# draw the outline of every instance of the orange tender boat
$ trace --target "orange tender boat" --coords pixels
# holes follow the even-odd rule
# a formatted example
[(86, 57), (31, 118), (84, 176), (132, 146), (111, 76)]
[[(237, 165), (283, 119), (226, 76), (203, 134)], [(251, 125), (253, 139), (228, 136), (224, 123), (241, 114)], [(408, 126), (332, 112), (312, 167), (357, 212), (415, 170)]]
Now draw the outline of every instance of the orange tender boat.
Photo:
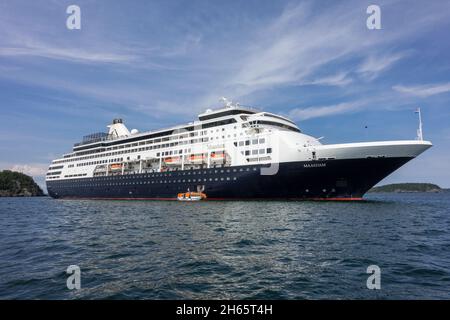
[(201, 192), (188, 192), (184, 193), (179, 193), (177, 196), (178, 201), (198, 201), (203, 200), (207, 198), (206, 194), (205, 194)]

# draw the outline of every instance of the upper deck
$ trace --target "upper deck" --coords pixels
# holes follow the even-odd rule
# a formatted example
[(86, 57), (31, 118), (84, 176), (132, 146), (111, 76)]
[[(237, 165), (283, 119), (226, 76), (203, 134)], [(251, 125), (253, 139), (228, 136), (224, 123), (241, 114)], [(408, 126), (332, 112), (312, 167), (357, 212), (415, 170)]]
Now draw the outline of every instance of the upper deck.
[(72, 152), (63, 155), (62, 159), (55, 159), (54, 163), (66, 162), (65, 160), (73, 161), (79, 158), (93, 157), (97, 154), (118, 149), (126, 149), (142, 145), (157, 145), (162, 143), (161, 147), (167, 146), (163, 142), (172, 141), (168, 146), (176, 145), (176, 141), (183, 138), (194, 139), (182, 142), (193, 142), (200, 141), (194, 137), (202, 135), (201, 141), (208, 142), (208, 136), (217, 130), (212, 128), (227, 127), (231, 124), (231, 128), (244, 130), (253, 129), (259, 130), (265, 128), (276, 130), (285, 130), (301, 132), (298, 128), (295, 123), (285, 117), (247, 107), (243, 107), (238, 105), (228, 105), (215, 110), (209, 110), (198, 115), (199, 120), (185, 124), (153, 131), (149, 131), (140, 133), (136, 130), (128, 130), (121, 119), (114, 119), (112, 124), (108, 125), (109, 132), (92, 134), (84, 137), (83, 141), (75, 144)]

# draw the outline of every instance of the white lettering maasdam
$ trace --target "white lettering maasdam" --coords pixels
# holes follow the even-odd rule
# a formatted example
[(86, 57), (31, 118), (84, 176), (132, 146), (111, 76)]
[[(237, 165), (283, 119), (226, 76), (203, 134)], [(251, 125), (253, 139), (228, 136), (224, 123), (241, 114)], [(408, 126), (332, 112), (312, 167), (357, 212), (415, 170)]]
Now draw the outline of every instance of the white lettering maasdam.
[(318, 163), (316, 164), (304, 164), (305, 169), (306, 168), (321, 167), (326, 167), (326, 163)]

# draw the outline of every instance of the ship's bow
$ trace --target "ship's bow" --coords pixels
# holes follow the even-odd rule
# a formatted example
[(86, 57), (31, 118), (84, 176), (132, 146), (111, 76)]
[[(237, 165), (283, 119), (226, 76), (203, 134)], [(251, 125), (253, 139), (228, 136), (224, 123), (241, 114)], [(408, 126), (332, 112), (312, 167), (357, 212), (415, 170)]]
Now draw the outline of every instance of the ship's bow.
[(404, 141), (389, 141), (327, 145), (320, 146), (316, 150), (318, 159), (333, 159), (327, 162), (327, 168), (329, 175), (335, 180), (337, 197), (357, 199), (361, 198), (366, 192), (383, 179), (402, 166), (432, 146), (432, 142), (417, 140), (408, 140)]

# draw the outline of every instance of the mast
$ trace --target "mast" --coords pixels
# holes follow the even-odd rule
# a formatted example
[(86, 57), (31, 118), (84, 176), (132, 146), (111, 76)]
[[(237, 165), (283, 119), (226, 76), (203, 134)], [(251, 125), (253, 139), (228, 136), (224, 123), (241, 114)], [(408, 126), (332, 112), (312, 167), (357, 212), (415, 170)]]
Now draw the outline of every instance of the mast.
[(421, 110), (419, 106), (415, 112), (416, 113), (418, 113), (419, 121), (419, 127), (417, 131), (417, 138), (418, 140), (423, 141), (423, 136), (422, 125)]

